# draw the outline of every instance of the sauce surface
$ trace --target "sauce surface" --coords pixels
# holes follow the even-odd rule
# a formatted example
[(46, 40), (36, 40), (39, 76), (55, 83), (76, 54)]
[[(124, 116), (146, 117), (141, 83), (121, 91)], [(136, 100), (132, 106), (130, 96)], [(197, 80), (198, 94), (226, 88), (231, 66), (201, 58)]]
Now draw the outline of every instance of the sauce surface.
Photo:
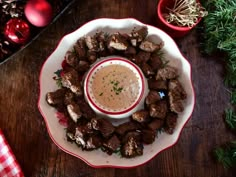
[(97, 104), (103, 109), (115, 111), (119, 111), (124, 110), (130, 107), (135, 101), (138, 97), (140, 90), (139, 84), (138, 82), (138, 78), (134, 72), (129, 68), (125, 66), (116, 64), (105, 66), (104, 66), (94, 73), (91, 85), (92, 86), (91, 91), (95, 99), (95, 103)]

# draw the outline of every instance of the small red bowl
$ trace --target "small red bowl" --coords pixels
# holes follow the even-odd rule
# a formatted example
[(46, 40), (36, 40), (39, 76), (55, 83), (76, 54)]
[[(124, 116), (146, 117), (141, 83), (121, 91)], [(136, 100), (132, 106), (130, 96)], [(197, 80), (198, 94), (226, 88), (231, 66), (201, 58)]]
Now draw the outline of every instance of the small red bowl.
[(172, 37), (175, 38), (182, 37), (188, 33), (189, 32), (190, 32), (192, 28), (196, 26), (201, 20), (203, 18), (199, 18), (197, 22), (191, 27), (184, 27), (176, 26), (167, 22), (163, 16), (163, 14), (168, 13), (167, 7), (171, 9), (173, 7), (175, 0), (159, 0), (157, 7), (158, 24), (161, 29), (162, 29)]

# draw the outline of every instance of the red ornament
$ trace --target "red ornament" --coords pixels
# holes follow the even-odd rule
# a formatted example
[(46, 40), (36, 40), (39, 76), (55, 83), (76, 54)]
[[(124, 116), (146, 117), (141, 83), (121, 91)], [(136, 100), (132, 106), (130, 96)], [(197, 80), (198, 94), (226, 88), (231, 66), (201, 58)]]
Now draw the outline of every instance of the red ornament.
[(45, 26), (51, 21), (52, 17), (52, 8), (50, 4), (45, 0), (29, 0), (25, 7), (25, 11), (24, 9), (25, 15), (30, 23), (38, 27), (42, 27)]
[(4, 34), (7, 39), (12, 42), (18, 44), (24, 44), (28, 39), (30, 35), (30, 28), (28, 24), (23, 20), (18, 18), (15, 18), (11, 19), (7, 22), (5, 27), (4, 30)]

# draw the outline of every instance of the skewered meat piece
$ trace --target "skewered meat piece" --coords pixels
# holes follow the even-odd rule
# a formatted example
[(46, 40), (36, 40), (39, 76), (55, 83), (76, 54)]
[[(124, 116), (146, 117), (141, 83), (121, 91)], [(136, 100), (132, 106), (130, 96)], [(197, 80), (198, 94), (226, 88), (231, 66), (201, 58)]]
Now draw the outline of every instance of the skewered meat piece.
[(80, 59), (85, 59), (86, 57), (86, 53), (87, 49), (86, 48), (85, 39), (83, 38), (79, 38), (81, 39), (77, 40), (77, 42), (74, 46), (74, 49), (76, 53), (77, 54), (79, 59), (82, 60)]
[(139, 124), (138, 123), (133, 121), (128, 121), (130, 122), (126, 122), (122, 124), (121, 124), (117, 127), (116, 128), (115, 132), (120, 135), (122, 136), (126, 133), (130, 131), (139, 130), (141, 128)]
[(148, 77), (155, 75), (155, 73), (152, 68), (151, 66), (146, 63), (143, 63), (141, 66), (141, 68), (145, 76)]
[(132, 31), (130, 35), (129, 34), (131, 44), (135, 47), (137, 47), (139, 43), (143, 41), (146, 37), (148, 33), (146, 25), (145, 27), (143, 27), (137, 30), (135, 29)]
[(142, 41), (142, 42), (139, 46), (140, 49), (147, 52), (153, 52), (161, 48), (163, 46), (160, 44), (156, 44), (148, 40), (146, 40)]
[(93, 63), (97, 60), (97, 53), (96, 52), (92, 50), (88, 50), (87, 53), (87, 57), (88, 61), (92, 64)]
[(72, 103), (73, 101), (74, 103), (74, 97), (75, 99), (74, 93), (73, 93), (68, 89), (65, 94), (64, 99), (64, 104), (67, 105)]
[(88, 150), (93, 150), (98, 148), (101, 147), (102, 143), (102, 139), (99, 135), (95, 134), (94, 134), (90, 136), (86, 142), (85, 149)]
[(118, 33), (114, 33), (116, 34), (111, 35), (108, 41), (108, 46), (106, 47), (111, 48), (113, 48), (117, 50), (121, 50), (122, 51), (127, 50), (128, 46), (128, 44), (124, 37)]
[(79, 78), (78, 74), (75, 70), (71, 70), (71, 71), (65, 73), (61, 76), (62, 80), (62, 84), (63, 86), (68, 88), (74, 93), (78, 96), (81, 96), (83, 94), (81, 86), (79, 82), (78, 83)]
[(103, 143), (103, 145), (106, 149), (107, 153), (110, 154), (117, 150), (120, 146), (121, 142), (120, 141), (116, 135), (113, 135), (109, 140)]
[(183, 112), (184, 108), (181, 100), (175, 100), (171, 99), (174, 97), (170, 96), (169, 95), (170, 109), (170, 110), (176, 113), (178, 113)]
[(148, 82), (149, 89), (160, 90), (167, 90), (167, 81), (161, 80), (149, 79)]
[(62, 88), (63, 89), (59, 89), (53, 92), (48, 92), (46, 95), (46, 100), (49, 105), (55, 106), (61, 104), (63, 104), (66, 91), (66, 89)]
[(110, 121), (104, 118), (102, 118), (96, 119), (94, 117), (91, 121), (93, 129), (96, 130), (100, 131), (103, 136), (104, 137), (106, 138), (110, 136), (115, 130), (115, 128)]
[(170, 134), (173, 134), (173, 131), (176, 125), (177, 121), (177, 119), (178, 115), (174, 113), (168, 113), (168, 114), (166, 118), (166, 124), (165, 131)]
[(157, 71), (156, 80), (161, 80), (174, 79), (178, 76), (178, 72), (176, 68), (169, 66), (165, 66), (167, 67), (162, 68)]
[(137, 132), (130, 132), (122, 139), (122, 143), (124, 143), (121, 147), (121, 154), (123, 157), (130, 158), (144, 154), (143, 153), (143, 144), (141, 143), (141, 139), (140, 135), (137, 135)]
[(141, 123), (142, 122), (146, 122), (149, 118), (149, 112), (145, 110), (140, 110), (132, 114), (132, 119), (136, 121)]
[(150, 66), (152, 66), (152, 68), (155, 72), (156, 71), (161, 68), (163, 67), (163, 63), (161, 59), (158, 55), (154, 53), (154, 54), (151, 55), (149, 62)]
[(150, 90), (145, 100), (145, 103), (148, 105), (155, 103), (156, 103), (156, 102), (161, 100), (161, 97), (157, 91), (151, 90)]
[(156, 131), (145, 129), (143, 130), (142, 131), (142, 142), (146, 144), (150, 144), (154, 142), (155, 140), (156, 135), (157, 135)]
[(79, 99), (78, 102), (77, 102), (79, 106), (82, 113), (83, 117), (90, 120), (91, 119), (96, 117), (96, 115), (94, 111), (93, 110), (84, 99)]
[(151, 104), (149, 108), (150, 114), (151, 117), (155, 118), (159, 118), (164, 119), (166, 115), (167, 111), (167, 105), (166, 101), (160, 101), (155, 104)]
[(138, 65), (142, 65), (140, 64), (147, 62), (149, 59), (151, 55), (151, 53), (143, 51), (139, 51), (141, 52), (138, 52), (138, 54), (132, 58), (131, 59), (132, 61)]
[(163, 126), (164, 122), (162, 119), (154, 119), (148, 124), (148, 128), (150, 128), (152, 130), (156, 131), (156, 130), (161, 128)]
[(86, 36), (85, 39), (86, 47), (87, 45), (88, 49), (95, 52), (96, 51), (98, 51), (98, 42), (95, 37), (96, 36)]
[(82, 114), (80, 110), (79, 104), (78, 106), (77, 104), (72, 102), (73, 103), (68, 104), (67, 106), (67, 110), (71, 119), (75, 122), (77, 122), (77, 120), (81, 118)]

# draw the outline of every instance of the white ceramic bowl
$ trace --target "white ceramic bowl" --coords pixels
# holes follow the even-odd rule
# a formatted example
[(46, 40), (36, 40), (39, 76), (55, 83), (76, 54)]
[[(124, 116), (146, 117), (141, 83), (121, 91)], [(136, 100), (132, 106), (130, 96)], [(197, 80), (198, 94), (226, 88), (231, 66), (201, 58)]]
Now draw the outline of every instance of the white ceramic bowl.
[[(91, 166), (98, 168), (104, 167), (127, 168), (138, 166), (147, 162), (153, 158), (162, 151), (174, 145), (177, 141), (184, 126), (190, 118), (195, 104), (195, 97), (191, 79), (191, 67), (188, 61), (183, 57), (173, 39), (164, 32), (157, 28), (149, 25), (144, 24), (134, 19), (98, 19), (87, 23), (75, 31), (63, 37), (54, 52), (48, 57), (43, 66), (41, 71), (39, 80), (40, 84), (40, 93), (38, 103), (39, 109), (45, 121), (49, 135), (53, 141), (59, 148), (68, 153), (79, 158)], [(64, 127), (60, 125), (55, 115), (56, 111), (53, 107), (49, 106), (45, 100), (45, 96), (47, 92), (53, 91), (58, 88), (53, 78), (55, 71), (61, 68), (61, 64), (67, 51), (72, 47), (76, 40), (88, 34), (91, 35), (95, 34), (97, 30), (101, 30), (105, 32), (112, 33), (116, 32), (129, 33), (134, 27), (138, 27), (146, 25), (148, 29), (148, 38), (157, 43), (164, 42), (163, 53), (164, 51), (165, 56), (169, 61), (169, 65), (177, 67), (180, 74), (179, 79), (187, 93), (187, 98), (184, 103), (185, 110), (178, 115), (177, 124), (173, 134), (171, 135), (164, 133), (159, 134), (157, 139), (152, 145), (145, 145), (143, 155), (141, 156), (129, 159), (122, 158), (116, 154), (110, 156), (100, 150), (90, 151), (92, 152), (83, 151), (75, 144), (69, 143), (66, 139)]]
[[(129, 60), (119, 56), (110, 56), (112, 57), (101, 58), (96, 64), (92, 66), (87, 75), (84, 81), (84, 93), (86, 101), (88, 102), (90, 106), (99, 116), (104, 117), (118, 119), (128, 118), (130, 116), (135, 112), (140, 109), (144, 108), (144, 102), (146, 97), (148, 93), (148, 86), (147, 81), (144, 75), (139, 67)], [(112, 109), (108, 107), (104, 107), (104, 105), (99, 104), (99, 103), (95, 98), (92, 87), (95, 75), (103, 68), (108, 67), (106, 66), (111, 66), (114, 65), (120, 65), (130, 69), (131, 72), (135, 74), (135, 75), (138, 80), (138, 94), (135, 100), (132, 104), (125, 108), (116, 109)], [(104, 94), (100, 96), (104, 99)], [(130, 85), (126, 86), (129, 87)]]

